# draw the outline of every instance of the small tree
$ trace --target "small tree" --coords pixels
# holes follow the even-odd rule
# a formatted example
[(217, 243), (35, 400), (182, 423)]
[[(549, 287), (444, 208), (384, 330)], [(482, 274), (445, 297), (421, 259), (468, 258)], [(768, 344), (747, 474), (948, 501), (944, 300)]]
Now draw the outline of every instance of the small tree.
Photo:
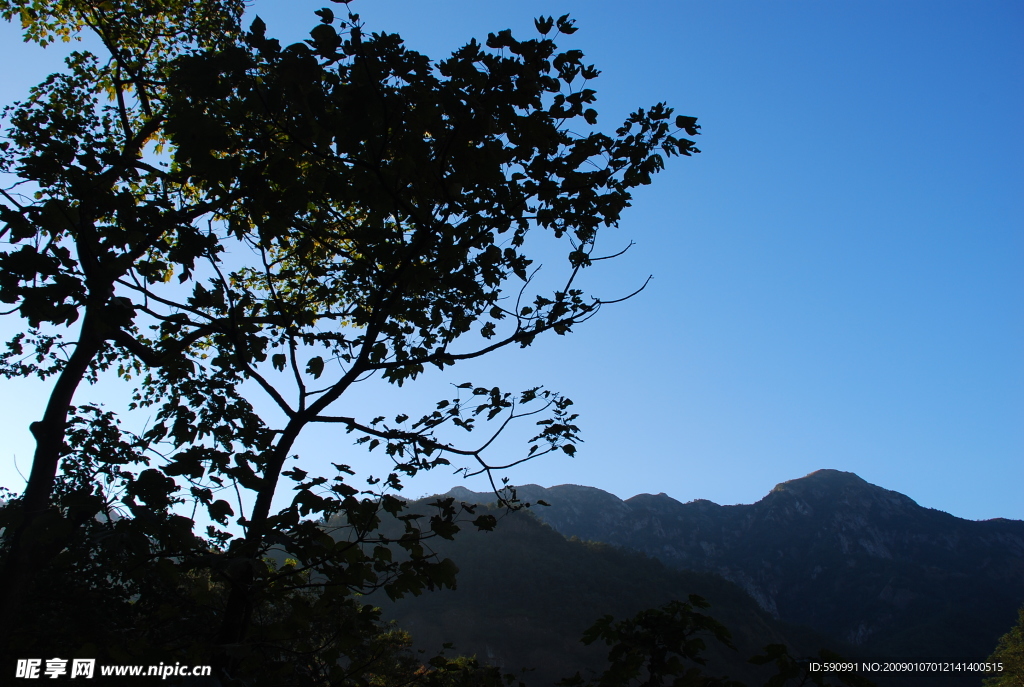
[[(336, 464), (333, 478), (284, 467), (300, 434), (310, 423), (332, 423), (394, 462), (384, 486), (399, 490), (402, 477), (462, 459), (465, 471), (490, 472), (558, 450), (573, 454), (577, 430), (568, 399), (538, 387), (515, 394), (469, 383), (425, 413), (366, 418), (336, 415), (331, 408), (371, 375), (402, 386), (430, 367), (443, 368), (511, 346), (525, 347), (545, 333), (566, 334), (609, 302), (585, 294), (576, 283), (580, 271), (607, 257), (594, 254), (599, 228), (616, 225), (634, 186), (649, 183), (667, 156), (697, 152), (676, 130), (697, 134), (696, 121), (661, 104), (633, 113), (614, 135), (573, 132), (597, 125), (590, 82), (598, 74), (577, 49), (559, 53), (549, 33), (576, 31), (568, 17), (537, 19), (540, 38), (520, 42), (506, 30), (469, 44), (438, 64), (405, 47), (396, 35), (366, 33), (354, 13), (340, 21), (326, 8), (306, 42), (282, 48), (257, 18), (248, 32), (174, 43), (175, 22), (191, 21), (187, 2), (178, 14), (135, 2), (111, 5), (139, 26), (83, 4), (53, 4), (44, 20), (19, 3), (6, 2), (6, 17), (21, 8), (30, 36), (87, 24), (100, 34), (112, 56), (105, 66), (85, 54), (71, 57), (71, 74), (52, 78), (13, 113), (6, 167), (41, 190), (29, 204), (9, 192), (3, 218), (14, 249), (3, 254), (1, 295), (35, 326), (72, 324), (83, 313), (81, 331), (68, 359), (50, 358), (49, 368), (18, 359), (27, 345), (41, 362), (62, 343), (47, 331), (11, 342), (8, 374), (58, 374), (47, 416), (33, 429), (39, 445), (26, 493), (10, 512), (4, 608), (10, 614), (31, 570), (45, 563), (85, 526), (128, 530), (141, 537), (131, 569), (210, 569), (225, 591), (215, 637), (222, 677), (255, 672), (268, 654), (250, 642), (255, 615), (302, 588), (365, 589), (384, 584), (393, 596), (454, 582), (455, 567), (424, 552), (418, 517), (391, 496), (367, 499), (346, 482), (347, 466)], [(156, 424), (138, 436), (124, 434), (104, 410), (80, 408), (84, 434), (71, 442), (67, 416), (80, 381), (113, 366), (141, 382), (133, 407), (155, 406)], [(565, 244), (567, 271), (561, 285), (547, 294), (536, 288), (528, 238), (541, 231)], [(539, 414), (538, 431), (523, 455), (495, 464), (484, 453), (510, 421)], [(193, 535), (194, 518), (174, 512), (189, 500), (225, 528), (236, 514), (241, 530), (209, 528), (206, 541)], [(435, 536), (453, 537), (457, 510), (451, 499), (439, 502), (425, 529)], [(260, 387), (285, 419), (276, 426), (259, 414), (242, 391), (243, 383)], [(97, 474), (115, 483), (128, 518), (114, 519), (110, 494), (96, 489)], [(468, 446), (445, 433), (491, 426), (486, 438)], [(380, 508), (403, 522), (399, 532), (370, 539), (381, 523)], [(64, 482), (81, 507), (56, 499), (54, 479), (61, 459)], [(273, 512), (282, 476), (295, 482), (292, 503)], [(265, 561), (275, 548), (287, 550), (296, 564), (277, 569)], [(339, 513), (349, 535), (326, 536), (321, 524)], [(232, 505), (216, 496), (223, 491), (251, 494)], [(107, 524), (90, 525), (96, 512), (107, 513)], [(476, 527), (493, 527), (493, 517), (480, 516)]]
[[(735, 651), (729, 631), (719, 622), (702, 612), (711, 606), (703, 597), (691, 594), (686, 602), (675, 600), (662, 607), (642, 611), (632, 618), (616, 621), (610, 616), (603, 616), (584, 633), (582, 641), (589, 645), (600, 640), (610, 647), (607, 655), (609, 667), (600, 675), (586, 680), (578, 673), (559, 682), (562, 687), (660, 687), (666, 685), (677, 687), (745, 687), (744, 683), (729, 678), (705, 674), (707, 661), (704, 655), (708, 639)], [(820, 687), (875, 687), (873, 682), (855, 673), (823, 673), (810, 671), (810, 660), (794, 658), (784, 644), (770, 644), (747, 662), (757, 665), (773, 665), (777, 672), (764, 683), (765, 687), (779, 687), (813, 685)], [(841, 656), (823, 648), (818, 653), (818, 661), (839, 663), (845, 661)]]
[(997, 648), (987, 660), (991, 664), (1000, 664), (998, 670), (992, 670), (996, 675), (986, 678), (984, 684), (988, 687), (1008, 687), (1024, 684), (1024, 605), (1018, 611), (1018, 620), (1015, 626), (1000, 638)]
[(707, 676), (701, 671), (706, 664), (703, 654), (706, 648), (706, 637), (734, 650), (729, 632), (723, 625), (696, 609), (705, 609), (710, 606), (703, 598), (691, 594), (686, 602), (673, 601), (661, 608), (644, 610), (632, 618), (616, 622), (611, 616), (604, 616), (584, 633), (582, 641), (589, 645), (599, 640), (609, 646), (608, 659), (609, 667), (598, 678), (585, 681), (579, 673), (558, 683), (564, 687), (660, 687), (666, 684), (691, 687), (744, 687), (741, 683), (722, 677)]

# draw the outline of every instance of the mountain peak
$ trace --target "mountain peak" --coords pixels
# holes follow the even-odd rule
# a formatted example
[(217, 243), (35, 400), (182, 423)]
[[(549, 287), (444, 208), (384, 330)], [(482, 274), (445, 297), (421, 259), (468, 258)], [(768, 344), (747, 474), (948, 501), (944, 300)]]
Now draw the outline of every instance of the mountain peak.
[(889, 490), (870, 483), (853, 473), (830, 469), (821, 469), (800, 478), (780, 483), (759, 503), (788, 503), (789, 499), (795, 499), (799, 510), (803, 512), (802, 507), (831, 509), (839, 506), (859, 512), (895, 513), (920, 515), (925, 512), (914, 500), (901, 493)]
[(777, 485), (772, 491), (796, 487), (800, 488), (805, 487), (832, 488), (873, 486), (854, 473), (831, 469), (819, 469), (803, 477), (786, 481)]

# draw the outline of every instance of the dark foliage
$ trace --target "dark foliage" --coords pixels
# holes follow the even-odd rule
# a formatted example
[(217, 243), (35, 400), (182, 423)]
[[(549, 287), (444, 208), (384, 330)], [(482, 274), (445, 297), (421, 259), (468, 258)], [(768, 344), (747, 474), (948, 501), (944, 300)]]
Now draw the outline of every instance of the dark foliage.
[[(537, 20), (540, 38), (520, 41), (504, 30), (436, 62), (405, 47), (398, 35), (366, 33), (356, 14), (322, 10), (308, 41), (281, 47), (258, 18), (243, 31), (240, 2), (61, 1), (2, 0), (0, 14), (21, 20), (27, 39), (43, 43), (90, 30), (106, 54), (72, 53), (66, 66), (9, 109), (0, 167), (17, 178), (0, 203), (0, 297), (29, 327), (9, 342), (0, 374), (53, 380), (46, 412), (31, 428), (37, 444), (27, 488), (2, 509), (2, 648), (12, 656), (28, 647), (74, 656), (102, 649), (119, 662), (213, 662), (223, 684), (365, 684), (383, 665), (362, 659), (387, 634), (352, 594), (381, 588), (394, 598), (455, 584), (455, 565), (424, 547), (429, 538), (451, 539), (463, 527), (491, 529), (495, 520), (441, 499), (424, 515), (411, 514), (392, 493), (417, 472), (460, 461), (464, 471), (490, 472), (555, 451), (573, 454), (578, 434), (569, 399), (537, 386), (515, 394), (466, 382), (430, 409), (372, 418), (335, 415), (330, 407), (372, 377), (402, 386), (430, 367), (442, 368), (507, 347), (527, 347), (540, 335), (568, 333), (609, 302), (587, 295), (577, 284), (580, 272), (605, 257), (595, 252), (598, 230), (616, 225), (634, 187), (648, 183), (669, 156), (693, 154), (697, 123), (661, 104), (634, 112), (612, 135), (596, 132), (594, 70), (577, 50), (558, 51), (553, 37), (576, 31), (568, 17)], [(339, 461), (326, 476), (288, 464), (297, 438), (310, 423), (330, 423), (385, 459), (384, 478), (354, 488), (351, 469)], [(153, 418), (148, 427), (129, 432), (110, 412), (79, 398), (98, 376), (119, 377), (134, 390), (130, 410)], [(559, 285), (547, 292), (535, 286), (531, 235), (559, 240), (566, 261)], [(510, 422), (532, 416), (538, 429), (520, 456), (495, 464), (484, 452)], [(440, 660), (416, 680), (490, 680), (490, 669)], [(275, 413), (257, 413), (250, 390), (261, 389)], [(383, 515), (402, 523), (397, 532), (379, 532)], [(73, 604), (59, 632), (46, 631)], [(321, 524), (333, 516), (341, 531), (326, 532)], [(474, 429), (487, 435), (466, 445)]]

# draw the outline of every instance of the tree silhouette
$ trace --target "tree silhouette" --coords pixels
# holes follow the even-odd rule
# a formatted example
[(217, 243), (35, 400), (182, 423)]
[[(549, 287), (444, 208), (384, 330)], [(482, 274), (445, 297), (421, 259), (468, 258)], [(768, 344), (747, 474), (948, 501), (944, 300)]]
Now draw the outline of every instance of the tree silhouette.
[[(124, 655), (211, 654), (223, 680), (266, 678), (291, 648), (280, 623), (304, 607), (381, 586), (395, 596), (454, 583), (455, 564), (432, 558), (423, 538), (455, 536), (463, 510), (450, 499), (434, 503), (430, 516), (404, 512), (404, 503), (388, 494), (417, 472), (456, 462), (465, 471), (490, 473), (553, 451), (574, 452), (577, 433), (569, 399), (539, 387), (516, 393), (467, 383), (426, 411), (365, 418), (337, 413), (371, 376), (402, 386), (431, 367), (441, 369), (509, 347), (525, 347), (549, 332), (562, 335), (617, 300), (589, 296), (577, 285), (579, 272), (610, 256), (595, 252), (599, 230), (616, 225), (634, 187), (649, 183), (668, 156), (693, 154), (697, 122), (661, 104), (634, 112), (612, 135), (597, 132), (592, 81), (598, 74), (577, 49), (559, 52), (551, 35), (576, 32), (569, 17), (537, 19), (538, 38), (520, 41), (506, 30), (466, 45), (439, 63), (406, 48), (395, 34), (366, 34), (358, 15), (322, 9), (308, 41), (282, 48), (257, 17), (247, 33), (237, 27), (241, 4), (3, 1), (4, 18), (20, 17), (28, 38), (44, 43), (88, 28), (99, 37), (107, 56), (73, 53), (66, 73), (52, 76), (12, 110), (1, 164), (18, 182), (4, 191), (0, 295), (30, 326), (7, 345), (4, 374), (55, 378), (45, 416), (31, 427), (38, 446), (26, 490), (4, 509), (3, 601), (6, 639), (34, 637), (20, 601), (46, 597), (32, 575), (51, 582), (80, 567), (88, 589), (118, 590), (126, 619), (113, 625), (111, 638), (135, 623), (150, 623), (140, 639), (112, 644)], [(389, 459), (388, 478), (363, 490), (353, 487), (346, 464), (321, 477), (287, 464), (300, 433), (312, 423), (329, 423)], [(112, 372), (135, 384), (132, 410), (150, 409), (155, 421), (142, 432), (128, 433), (108, 410), (75, 399), (81, 383)], [(567, 260), (560, 285), (544, 292), (530, 257), (539, 234), (559, 241)], [(485, 452), (511, 421), (533, 416), (538, 430), (521, 456), (494, 463)], [(292, 502), (274, 512), (282, 477), (293, 483)], [(256, 410), (253, 388), (267, 396), (281, 421)], [(325, 660), (332, 666), (351, 654), (339, 638)], [(195, 532), (198, 508), (213, 522), (203, 537)], [(400, 532), (380, 531), (381, 516), (398, 518)], [(478, 516), (475, 527), (493, 528), (493, 516)], [(474, 430), (486, 435), (471, 444), (463, 437)], [(283, 551), (293, 563), (271, 562)]]

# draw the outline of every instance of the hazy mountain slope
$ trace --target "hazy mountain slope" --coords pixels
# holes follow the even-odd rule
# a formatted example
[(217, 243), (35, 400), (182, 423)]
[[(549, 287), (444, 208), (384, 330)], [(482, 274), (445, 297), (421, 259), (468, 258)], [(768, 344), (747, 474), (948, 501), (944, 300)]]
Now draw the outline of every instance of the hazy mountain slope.
[[(624, 501), (598, 489), (568, 485), (545, 489), (532, 484), (518, 489), (521, 501), (545, 500), (552, 506), (531, 509), (561, 534), (611, 543), (644, 552), (675, 568), (715, 572), (741, 585), (768, 613), (787, 622), (807, 625), (838, 641), (850, 642), (863, 656), (904, 656), (984, 658), (1011, 624), (1024, 597), (1024, 522), (1007, 520), (969, 521), (920, 506), (904, 495), (877, 487), (850, 473), (824, 470), (779, 485), (757, 504), (724, 507), (704, 500), (683, 504), (662, 494), (637, 496)], [(488, 502), (495, 497), (457, 488), (448, 494), (462, 500)]]
[(579, 640), (584, 630), (605, 613), (620, 620), (673, 599), (686, 599), (691, 592), (702, 595), (713, 604), (707, 612), (732, 630), (736, 651), (712, 645), (708, 652), (710, 673), (727, 675), (758, 685), (772, 672), (750, 665), (746, 660), (770, 643), (784, 642), (803, 652), (814, 652), (829, 642), (804, 630), (786, 627), (762, 611), (740, 588), (715, 575), (674, 570), (649, 557), (605, 545), (567, 539), (526, 512), (503, 517), (494, 532), (462, 531), (452, 541), (430, 542), (440, 557), (451, 557), (460, 568), (457, 590), (433, 592), (392, 603), (377, 594), (370, 599), (412, 634), (418, 645), (435, 652), (442, 642), (453, 642), (460, 653), (472, 654), (513, 673), (530, 666), (527, 685), (548, 685), (579, 670), (601, 671), (608, 647), (584, 647)]

